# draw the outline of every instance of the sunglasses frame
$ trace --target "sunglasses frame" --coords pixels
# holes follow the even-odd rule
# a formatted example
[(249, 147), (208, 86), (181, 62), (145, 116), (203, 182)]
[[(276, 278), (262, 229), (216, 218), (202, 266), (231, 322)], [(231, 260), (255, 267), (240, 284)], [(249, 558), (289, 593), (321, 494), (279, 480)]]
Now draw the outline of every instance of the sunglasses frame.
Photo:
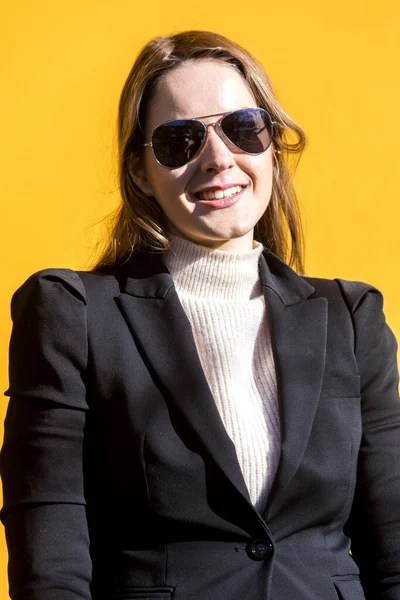
[[(175, 119), (161, 124), (154, 128), (151, 134), (150, 142), (142, 144), (142, 147), (151, 147), (156, 162), (165, 169), (172, 170), (185, 166), (194, 160), (200, 154), (204, 147), (207, 138), (208, 128), (213, 127), (219, 131), (219, 136), (226, 144), (226, 141), (231, 144), (241, 152), (248, 155), (257, 156), (267, 151), (272, 142), (274, 133), (274, 126), (278, 122), (273, 121), (268, 111), (260, 107), (247, 107), (249, 108), (238, 109), (233, 111), (218, 113), (185, 119)], [(170, 167), (163, 164), (158, 160), (154, 152), (153, 142), (152, 141), (154, 133), (159, 127), (173, 123), (179, 121), (198, 121), (204, 128), (205, 133), (203, 139), (199, 148), (189, 161), (186, 162), (182, 165), (175, 167)], [(226, 116), (245, 110), (257, 110), (265, 112), (270, 120), (271, 128), (270, 142), (264, 151), (255, 153), (246, 152), (229, 139), (222, 129), (221, 123)], [(217, 116), (222, 116), (218, 121), (206, 124), (200, 119), (215, 117)]]

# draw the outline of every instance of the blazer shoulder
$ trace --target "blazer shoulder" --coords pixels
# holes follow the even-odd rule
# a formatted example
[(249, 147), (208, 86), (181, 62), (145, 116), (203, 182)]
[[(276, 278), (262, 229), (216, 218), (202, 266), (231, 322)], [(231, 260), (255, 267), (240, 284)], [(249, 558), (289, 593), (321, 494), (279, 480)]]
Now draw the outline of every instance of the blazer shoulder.
[(61, 284), (66, 290), (86, 304), (88, 293), (97, 291), (101, 291), (113, 284), (118, 285), (117, 277), (115, 273), (111, 272), (99, 272), (93, 271), (75, 270), (68, 268), (48, 268), (32, 273), (15, 292), (13, 297), (39, 294), (48, 292), (54, 284)]
[(342, 294), (346, 302), (351, 313), (355, 313), (367, 298), (371, 299), (378, 309), (382, 309), (383, 305), (383, 297), (381, 292), (374, 286), (368, 283), (356, 281), (351, 281), (338, 278), (335, 280), (338, 284)]
[(17, 288), (13, 295), (13, 300), (21, 297), (25, 297), (39, 295), (49, 289), (55, 284), (60, 284), (73, 295), (85, 302), (86, 298), (85, 288), (77, 272), (71, 269), (65, 268), (46, 268), (33, 273)]
[(365, 298), (370, 294), (374, 296), (377, 303), (383, 303), (383, 298), (381, 292), (371, 284), (363, 282), (346, 280), (341, 278), (330, 279), (318, 278), (304, 277), (305, 280), (315, 288), (317, 295), (333, 300), (336, 297), (341, 297), (344, 301), (350, 313), (354, 313), (362, 303)]

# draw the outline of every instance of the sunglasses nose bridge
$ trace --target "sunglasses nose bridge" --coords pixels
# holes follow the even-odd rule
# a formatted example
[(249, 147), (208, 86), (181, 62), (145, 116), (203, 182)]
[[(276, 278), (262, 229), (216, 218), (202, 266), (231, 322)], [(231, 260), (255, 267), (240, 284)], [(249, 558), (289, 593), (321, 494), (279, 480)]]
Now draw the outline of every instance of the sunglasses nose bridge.
[(220, 122), (212, 122), (207, 124), (203, 123), (203, 125), (205, 129), (204, 140), (203, 145), (206, 141), (208, 136), (208, 128), (211, 127), (213, 128), (215, 132), (222, 141), (227, 145), (226, 142), (227, 138), (222, 129), (221, 126)]
[(219, 129), (219, 123), (217, 122), (211, 122), (213, 123), (204, 124), (203, 122), (203, 124), (205, 128), (205, 138), (207, 138), (208, 134), (208, 128), (211, 127), (215, 130), (218, 129)]
[[(233, 157), (232, 150), (229, 146), (229, 139), (226, 138), (219, 122), (213, 122), (207, 124), (203, 123), (204, 129), (204, 136), (201, 148), (199, 151), (202, 155), (201, 162), (201, 168), (204, 172), (212, 170), (215, 171), (220, 171), (228, 168), (233, 165)], [(216, 135), (216, 138), (213, 133), (210, 137), (209, 127), (213, 129)]]

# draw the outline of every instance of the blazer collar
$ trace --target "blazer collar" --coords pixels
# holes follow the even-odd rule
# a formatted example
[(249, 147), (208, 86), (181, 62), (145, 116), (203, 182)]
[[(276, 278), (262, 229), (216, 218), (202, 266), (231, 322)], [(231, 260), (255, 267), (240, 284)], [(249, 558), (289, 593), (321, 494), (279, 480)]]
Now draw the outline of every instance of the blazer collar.
[(266, 250), (263, 254), (263, 260), (260, 260), (260, 276), (263, 285), (273, 291), (280, 299), (285, 306), (296, 304), (308, 298), (315, 292), (315, 288), (299, 275), (290, 267), (270, 251)]
[[(162, 259), (162, 254), (139, 252), (127, 264), (122, 267), (123, 278), (121, 284), (121, 291), (137, 297), (159, 299), (164, 299), (174, 284), (172, 277)], [(310, 297), (315, 292), (315, 288), (279, 258), (266, 249), (260, 259), (260, 277), (263, 286), (273, 291), (280, 299), (285, 306), (293, 305)]]
[(136, 297), (154, 299), (164, 299), (173, 285), (174, 285), (172, 277), (162, 260), (162, 254), (140, 252), (133, 256), (128, 263), (120, 267), (121, 273), (121, 291)]

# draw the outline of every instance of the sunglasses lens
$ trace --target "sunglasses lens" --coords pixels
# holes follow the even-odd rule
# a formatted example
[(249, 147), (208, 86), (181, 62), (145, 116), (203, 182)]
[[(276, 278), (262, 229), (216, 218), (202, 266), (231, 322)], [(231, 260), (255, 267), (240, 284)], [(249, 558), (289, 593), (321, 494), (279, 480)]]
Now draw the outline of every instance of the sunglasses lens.
[(270, 116), (264, 109), (258, 108), (248, 109), (239, 110), (225, 116), (221, 121), (221, 128), (226, 137), (238, 148), (246, 153), (253, 154), (259, 154), (265, 151), (271, 143), (272, 139), (272, 132), (273, 128)]
[(205, 128), (199, 121), (181, 120), (163, 124), (156, 128), (153, 133), (152, 140), (154, 154), (159, 163), (168, 168), (177, 168), (182, 166), (189, 162), (199, 150), (202, 144), (205, 134)]

